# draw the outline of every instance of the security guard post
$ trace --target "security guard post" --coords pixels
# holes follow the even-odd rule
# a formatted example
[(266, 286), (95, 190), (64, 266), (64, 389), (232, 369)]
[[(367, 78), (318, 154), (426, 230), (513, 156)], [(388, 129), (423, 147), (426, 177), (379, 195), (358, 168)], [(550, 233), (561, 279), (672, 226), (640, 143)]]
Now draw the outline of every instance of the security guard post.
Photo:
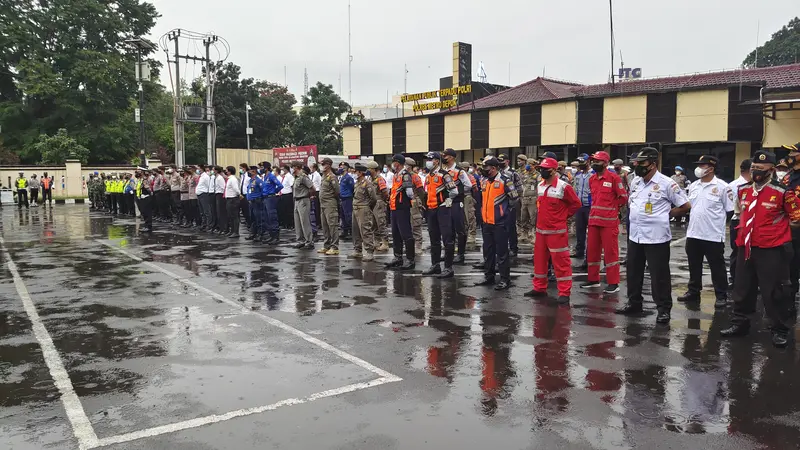
[(298, 249), (302, 248), (309, 249), (314, 249), (312, 233), (311, 218), (311, 197), (315, 196), (315, 191), (313, 183), (310, 178), (303, 170), (303, 163), (295, 160), (291, 165), (294, 172), (293, 197), (294, 202), (293, 209), (295, 229), (297, 242), (294, 247)]
[(24, 176), (24, 172), (19, 172), (19, 176), (15, 182), (15, 186), (17, 191), (18, 205), (18, 209), (21, 209), (23, 205), (29, 210), (28, 191), (27, 192), (28, 184), (28, 180)]
[(416, 164), (414, 158), (405, 157), (405, 169), (410, 174), (414, 188), (414, 197), (412, 200), (412, 205), (410, 210), (411, 216), (412, 233), (414, 238), (417, 253), (422, 253), (423, 244), (422, 231), (423, 222), (424, 202), (420, 199), (425, 197), (419, 193), (423, 190), (422, 178), (413, 171)]
[[(521, 199), (517, 195), (514, 199), (509, 201), (509, 211), (510, 219), (506, 221), (510, 251), (509, 256), (513, 258), (519, 253), (517, 227), (517, 216), (521, 208)], [(501, 154), (498, 158), (503, 174), (515, 187), (521, 185), (521, 180), (518, 173), (514, 169), (509, 166), (507, 155)]]
[(380, 173), (380, 167), (378, 163), (371, 159), (367, 165), (376, 194), (377, 200), (373, 210), (373, 222), (375, 229), (376, 252), (387, 252), (389, 248), (386, 223), (386, 218), (387, 202), (389, 198), (389, 190), (387, 186), (385, 178)]
[(374, 186), (371, 181), (367, 179), (366, 175), (367, 167), (359, 163), (355, 163), (355, 168), (357, 179), (354, 186), (352, 219), (354, 252), (350, 257), (354, 259), (361, 259), (364, 261), (374, 261), (374, 256), (375, 244), (373, 208), (377, 202), (377, 197)]
[(737, 257), (737, 271), (733, 293), (734, 309), (730, 327), (720, 333), (725, 337), (747, 335), (750, 327), (749, 316), (756, 312), (757, 295), (760, 291), (765, 312), (769, 318), (773, 346), (782, 347), (787, 345), (790, 331), (793, 327), (791, 313), (794, 300), (787, 261), (791, 260), (793, 251), (791, 227), (800, 227), (800, 204), (794, 192), (773, 179), (776, 160), (774, 153), (762, 150), (754, 154), (751, 170), (752, 182), (740, 188), (738, 200), (741, 207), (740, 225), (736, 243), (740, 247)]
[(620, 178), (616, 173), (608, 169), (610, 157), (605, 151), (598, 151), (591, 156), (590, 161), (594, 172), (589, 179), (591, 206), (588, 218), (588, 234), (586, 251), (588, 271), (587, 282), (580, 285), (581, 289), (600, 287), (600, 264), (601, 249), (604, 254), (607, 285), (603, 292), (610, 294), (618, 292), (620, 279), (619, 248), (619, 221), (620, 207), (628, 202), (628, 194)]
[(143, 232), (153, 232), (153, 203), (154, 197), (148, 180), (145, 180), (142, 171), (147, 171), (147, 167), (139, 167), (137, 170), (136, 191), (135, 189), (136, 197), (139, 202), (139, 208), (142, 218), (145, 223), (145, 227), (140, 230)]
[[(800, 196), (800, 142), (795, 144), (782, 146), (789, 152), (786, 162), (789, 170), (780, 181), (787, 190), (792, 190), (796, 197)], [(800, 289), (800, 228), (791, 228), (792, 238), (793, 255), (790, 265), (790, 279), (795, 297)]]
[[(485, 279), (475, 284), (478, 286), (486, 286), (494, 284), (494, 290), (507, 290), (510, 286), (510, 267), (508, 237), (508, 226), (506, 222), (513, 219), (510, 213), (510, 202), (517, 198), (518, 194), (512, 181), (503, 174), (500, 169), (501, 164), (496, 158), (489, 156), (484, 161), (482, 185), (482, 207), (481, 211), (483, 223), (482, 227), (484, 270)], [(499, 271), (500, 281), (495, 284), (495, 271)]]
[(576, 242), (575, 252), (571, 256), (571, 257), (585, 260), (579, 267), (582, 269), (587, 267), (586, 258), (586, 246), (587, 234), (590, 212), (592, 205), (591, 188), (590, 190), (589, 180), (592, 175), (588, 170), (589, 156), (584, 153), (577, 158), (578, 170), (573, 176), (572, 183), (577, 195), (581, 202), (581, 206), (575, 214)]
[[(278, 216), (279, 194), (284, 187), (271, 170), (271, 164), (265, 161), (262, 183), (262, 199), (264, 210), (262, 216), (264, 220), (262, 225), (260, 239), (265, 244), (271, 245), (279, 243), (280, 230)], [(268, 234), (269, 237), (264, 236)]]
[(724, 256), (725, 227), (728, 215), (733, 213), (734, 195), (728, 184), (715, 176), (719, 160), (713, 155), (702, 155), (696, 163), (694, 174), (698, 179), (689, 185), (689, 197), (692, 210), (687, 229), (685, 249), (688, 261), (690, 275), (687, 292), (676, 299), (680, 302), (699, 302), (702, 287), (703, 259), (707, 259), (711, 271), (711, 275), (716, 297), (715, 308), (724, 308), (727, 304), (727, 271)]
[(728, 290), (732, 292), (734, 284), (736, 269), (736, 264), (738, 249), (736, 242), (738, 231), (738, 227), (740, 223), (739, 217), (741, 213), (740, 206), (738, 202), (738, 192), (741, 187), (750, 183), (751, 181), (750, 171), (752, 163), (752, 159), (745, 159), (740, 164), (740, 177), (733, 181), (729, 186), (733, 194), (734, 200), (734, 213), (731, 219), (729, 227), (731, 253), (729, 258), (730, 260), (729, 283)]
[(333, 163), (331, 159), (326, 157), (321, 160), (323, 170), (321, 186), (319, 194), (321, 214), (322, 218), (322, 228), (324, 239), (323, 247), (317, 252), (329, 255), (339, 255), (339, 215), (340, 191), (340, 184), (331, 168)]
[[(458, 194), (458, 190), (449, 172), (443, 168), (441, 163), (442, 157), (439, 152), (429, 152), (427, 155), (426, 168), (430, 171), (428, 177), (426, 188), (427, 194), (427, 220), (431, 249), (431, 267), (424, 271), (423, 275), (429, 276), (438, 274), (440, 278), (450, 278), (454, 276), (453, 265), (455, 246), (452, 226), (453, 222), (451, 215), (453, 211), (454, 200)], [(445, 267), (443, 273), (440, 266), (442, 245), (443, 243), (445, 251)]]
[(464, 213), (466, 224), (467, 245), (474, 245), (476, 241), (477, 226), (476, 215), (476, 195), (480, 195), (480, 188), (475, 179), (472, 173), (469, 172), (470, 166), (468, 162), (464, 161), (459, 164), (459, 166), (467, 175), (472, 186), (472, 188), (466, 191), (464, 195)]
[(454, 236), (458, 249), (458, 256), (454, 259), (454, 263), (460, 264), (464, 264), (465, 258), (467, 239), (466, 219), (464, 211), (464, 195), (472, 190), (472, 184), (466, 172), (459, 167), (456, 162), (456, 153), (453, 149), (449, 148), (442, 153), (442, 162), (445, 169), (449, 172), (451, 177), (457, 188), (458, 194), (453, 200), (451, 215), (452, 225)]
[(266, 228), (265, 210), (263, 202), (263, 181), (258, 175), (258, 170), (256, 166), (250, 166), (249, 169), (250, 178), (246, 196), (253, 219), (251, 222), (250, 235), (245, 240), (255, 240), (263, 233)]
[(555, 272), (559, 295), (558, 304), (569, 304), (572, 282), (572, 268), (569, 253), (569, 237), (567, 227), (567, 219), (571, 216), (580, 208), (581, 204), (572, 186), (558, 177), (557, 172), (558, 164), (553, 158), (544, 158), (539, 167), (539, 171), (543, 180), (538, 186), (538, 211), (534, 252), (534, 270), (533, 289), (523, 295), (530, 297), (538, 297), (547, 295), (548, 275), (548, 266), (551, 259)]
[[(411, 226), (411, 200), (414, 196), (414, 186), (411, 175), (405, 168), (405, 157), (401, 154), (394, 154), (391, 164), (394, 175), (392, 181), (389, 203), (391, 213), (390, 218), (392, 230), (394, 259), (384, 266), (388, 268), (398, 268), (402, 270), (412, 270), (415, 266), (415, 244)], [(405, 251), (406, 261), (403, 261), (404, 247)]]
[(529, 240), (534, 244), (535, 228), (537, 212), (536, 206), (538, 195), (538, 184), (541, 180), (533, 164), (534, 161), (521, 154), (518, 158), (518, 160), (524, 161), (524, 169), (520, 175), (521, 181), (521, 185), (516, 187), (520, 192), (522, 197), (521, 202), (521, 210), (519, 216), (519, 223), (518, 227)]
[(621, 308), (616, 310), (616, 314), (635, 315), (642, 313), (644, 270), (647, 263), (651, 281), (651, 294), (658, 310), (656, 322), (661, 324), (669, 323), (671, 317), (672, 299), (670, 265), (670, 243), (672, 236), (669, 222), (671, 217), (679, 217), (686, 214), (690, 208), (690, 204), (683, 189), (675, 182), (657, 170), (659, 155), (657, 149), (645, 146), (632, 160), (636, 176), (631, 184), (629, 203), (630, 219), (630, 228), (628, 246), (628, 302)]

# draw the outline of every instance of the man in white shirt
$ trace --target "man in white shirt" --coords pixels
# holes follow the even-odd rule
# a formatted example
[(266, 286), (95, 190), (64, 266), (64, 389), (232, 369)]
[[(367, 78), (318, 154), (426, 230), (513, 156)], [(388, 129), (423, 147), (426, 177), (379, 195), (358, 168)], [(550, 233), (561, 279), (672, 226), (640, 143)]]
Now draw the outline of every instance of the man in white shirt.
[(690, 210), (690, 204), (684, 191), (673, 180), (659, 172), (657, 168), (659, 153), (655, 148), (645, 147), (632, 159), (637, 177), (633, 180), (629, 197), (630, 227), (628, 247), (628, 302), (621, 308), (616, 310), (616, 314), (629, 315), (640, 315), (643, 311), (642, 303), (643, 299), (642, 292), (645, 264), (648, 267), (652, 286), (651, 295), (658, 310), (656, 321), (659, 324), (667, 324), (671, 319), (672, 295), (670, 266), (670, 242), (672, 238), (670, 226), (670, 218), (683, 216)]
[[(736, 245), (736, 240), (738, 235), (739, 217), (740, 212), (735, 209), (739, 206), (734, 201), (734, 214), (730, 222), (730, 246), (732, 250), (730, 256), (730, 265), (729, 290), (733, 290), (736, 270), (736, 263), (738, 252), (738, 248)], [(737, 199), (739, 190), (741, 187), (751, 182), (751, 176), (750, 171), (753, 160), (748, 158), (742, 161), (740, 165), (740, 177), (729, 184), (731, 190), (735, 199)]]
[(200, 213), (201, 222), (200, 231), (203, 231), (207, 229), (211, 226), (211, 205), (213, 198), (213, 194), (210, 193), (211, 187), (211, 181), (209, 173), (209, 167), (201, 164), (197, 170), (200, 176), (195, 192), (197, 196)]
[(381, 176), (383, 177), (386, 182), (387, 186), (392, 186), (393, 181), (394, 177), (394, 174), (392, 170), (390, 170), (388, 165), (384, 164)]
[(687, 230), (686, 251), (690, 275), (687, 293), (677, 298), (679, 302), (699, 302), (702, 288), (703, 258), (707, 259), (711, 270), (711, 275), (716, 297), (715, 308), (724, 308), (727, 304), (727, 284), (724, 254), (725, 227), (727, 215), (733, 211), (734, 195), (728, 184), (715, 176), (719, 159), (711, 155), (702, 155), (696, 163), (695, 175), (698, 179), (689, 185), (689, 199), (692, 209)]
[(294, 204), (293, 193), (294, 177), (291, 172), (289, 166), (286, 165), (281, 168), (281, 182), (283, 186), (279, 200), (278, 211), (279, 219), (279, 223), (283, 228), (288, 229), (294, 228)]
[(228, 166), (225, 170), (226, 179), (224, 189), (224, 197), (227, 214), (227, 224), (222, 227), (228, 230), (227, 237), (234, 239), (239, 239), (239, 227), (240, 223), (239, 216), (239, 206), (241, 191), (240, 183), (235, 174), (236, 169), (232, 166)]
[(224, 169), (220, 166), (215, 166), (214, 171), (211, 177), (213, 186), (214, 197), (215, 201), (212, 207), (213, 222), (214, 224), (213, 229), (218, 234), (224, 234), (226, 233), (225, 229), (227, 225), (227, 212), (224, 198), (225, 184), (225, 179), (223, 173)]

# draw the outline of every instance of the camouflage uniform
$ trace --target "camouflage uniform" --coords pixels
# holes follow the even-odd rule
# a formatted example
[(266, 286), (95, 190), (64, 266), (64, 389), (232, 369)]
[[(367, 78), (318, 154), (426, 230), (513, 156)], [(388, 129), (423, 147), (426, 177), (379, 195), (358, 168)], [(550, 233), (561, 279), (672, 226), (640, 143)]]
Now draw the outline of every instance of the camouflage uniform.
[(520, 172), (521, 185), (518, 189), (522, 191), (522, 204), (520, 218), (521, 232), (533, 243), (535, 236), (535, 226), (537, 218), (537, 209), (538, 189), (537, 185), (541, 182), (541, 178), (537, 171), (532, 170)]

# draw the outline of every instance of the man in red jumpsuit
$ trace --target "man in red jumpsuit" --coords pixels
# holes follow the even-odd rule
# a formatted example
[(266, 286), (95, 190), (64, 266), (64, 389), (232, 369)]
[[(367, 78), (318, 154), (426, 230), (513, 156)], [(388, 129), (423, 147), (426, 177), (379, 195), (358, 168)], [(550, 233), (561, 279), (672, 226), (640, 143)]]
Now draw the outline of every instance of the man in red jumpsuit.
[(534, 297), (545, 296), (548, 283), (548, 263), (551, 257), (556, 277), (559, 296), (558, 304), (569, 304), (572, 284), (572, 270), (569, 249), (567, 219), (571, 216), (581, 207), (581, 203), (571, 185), (558, 177), (558, 163), (552, 158), (546, 158), (539, 164), (539, 172), (543, 180), (538, 186), (536, 237), (534, 252), (534, 270), (533, 289), (524, 295), (528, 297)]
[(765, 313), (769, 320), (773, 346), (781, 348), (788, 344), (789, 336), (794, 327), (790, 311), (794, 301), (794, 294), (789, 277), (789, 263), (793, 255), (791, 227), (800, 226), (800, 204), (793, 190), (789, 190), (773, 179), (776, 161), (774, 153), (762, 150), (754, 154), (751, 168), (752, 182), (741, 186), (738, 192), (738, 202), (741, 212), (736, 243), (738, 247), (736, 271), (733, 294), (734, 308), (730, 327), (721, 331), (723, 337), (740, 336), (748, 334), (750, 327), (750, 317), (756, 313), (757, 295), (760, 291)]
[(628, 195), (620, 177), (614, 172), (607, 170), (611, 157), (604, 151), (598, 151), (590, 157), (590, 163), (594, 173), (589, 180), (589, 186), (591, 194), (591, 205), (588, 224), (587, 254), (588, 272), (587, 282), (580, 285), (583, 289), (600, 287), (600, 264), (601, 249), (604, 254), (607, 286), (603, 291), (609, 294), (618, 292), (620, 279), (619, 252), (618, 238), (619, 234), (619, 208), (627, 203)]

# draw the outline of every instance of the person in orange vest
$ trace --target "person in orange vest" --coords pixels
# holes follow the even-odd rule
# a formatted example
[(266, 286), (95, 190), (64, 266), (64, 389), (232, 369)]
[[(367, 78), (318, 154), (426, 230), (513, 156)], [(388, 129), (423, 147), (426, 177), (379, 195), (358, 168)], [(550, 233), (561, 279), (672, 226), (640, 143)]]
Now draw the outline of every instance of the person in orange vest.
[(557, 171), (559, 166), (555, 159), (546, 158), (539, 164), (539, 171), (543, 180), (538, 186), (538, 196), (536, 234), (534, 250), (534, 270), (533, 289), (523, 295), (527, 297), (538, 297), (547, 295), (546, 291), (548, 282), (548, 265), (551, 258), (556, 277), (559, 295), (558, 304), (569, 304), (572, 282), (572, 270), (569, 252), (569, 245), (567, 221), (580, 207), (581, 203), (571, 185), (560, 178)]
[(620, 178), (617, 174), (607, 169), (610, 161), (610, 156), (605, 151), (598, 151), (589, 158), (593, 172), (588, 181), (591, 203), (588, 219), (587, 257), (588, 273), (587, 282), (580, 285), (582, 289), (600, 287), (600, 262), (601, 250), (604, 254), (605, 260), (607, 286), (603, 293), (611, 294), (619, 291), (620, 274), (619, 257), (619, 217), (620, 207), (627, 204), (628, 195)]
[(518, 194), (512, 181), (500, 172), (500, 161), (491, 155), (484, 160), (484, 164), (482, 184), (482, 204), (481, 211), (483, 222), (482, 230), (483, 244), (484, 272), (485, 278), (475, 286), (486, 286), (495, 284), (495, 273), (499, 268), (500, 280), (494, 287), (495, 290), (507, 290), (510, 286), (510, 271), (508, 221), (515, 220), (510, 211), (511, 202), (518, 198)]
[[(438, 152), (429, 152), (427, 156), (426, 167), (430, 172), (428, 176), (426, 188), (427, 196), (427, 221), (431, 247), (431, 267), (422, 273), (427, 276), (437, 275), (441, 278), (450, 278), (454, 277), (453, 265), (455, 246), (451, 214), (454, 200), (458, 195), (458, 189), (450, 173), (442, 167), (442, 155)], [(445, 255), (444, 262), (444, 271), (441, 270), (441, 258), (442, 244), (444, 244)]]
[(800, 226), (800, 202), (794, 192), (773, 179), (776, 161), (774, 153), (762, 150), (754, 154), (751, 168), (752, 182), (740, 187), (738, 194), (738, 204), (741, 210), (739, 230), (736, 242), (738, 247), (735, 283), (733, 292), (734, 308), (730, 327), (721, 331), (722, 337), (742, 336), (748, 334), (750, 326), (750, 316), (756, 312), (757, 296), (760, 292), (765, 312), (769, 319), (773, 346), (781, 348), (788, 344), (789, 334), (794, 327), (790, 311), (794, 303), (794, 294), (790, 280), (789, 262), (793, 252), (791, 246), (792, 237), (791, 229)]
[(49, 177), (47, 172), (44, 172), (41, 179), (41, 183), (42, 205), (47, 201), (48, 205), (52, 206), (52, 195), (53, 181), (51, 177)]
[[(415, 266), (415, 243), (411, 226), (411, 201), (414, 197), (414, 186), (411, 175), (405, 168), (405, 157), (401, 154), (395, 154), (392, 158), (391, 164), (394, 175), (389, 200), (391, 215), (391, 224), (393, 241), (394, 259), (384, 266), (388, 269), (413, 270)], [(405, 261), (403, 260), (404, 252), (405, 246)]]

